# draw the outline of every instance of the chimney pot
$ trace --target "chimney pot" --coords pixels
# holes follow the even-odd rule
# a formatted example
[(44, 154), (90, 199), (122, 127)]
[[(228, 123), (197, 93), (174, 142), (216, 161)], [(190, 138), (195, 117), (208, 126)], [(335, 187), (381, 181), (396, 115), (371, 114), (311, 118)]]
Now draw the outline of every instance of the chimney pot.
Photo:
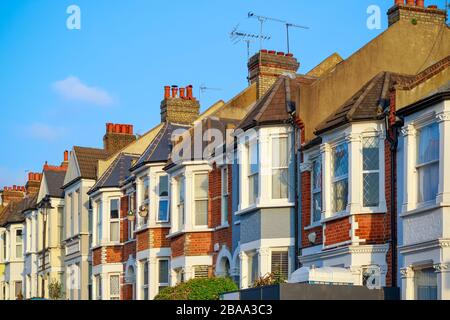
[(269, 54), (275, 55), (276, 53), (276, 51), (275, 50), (272, 50), (268, 51), (268, 55)]
[(33, 173), (29, 172), (31, 173), (28, 173), (28, 181), (34, 180), (33, 179)]
[(65, 150), (67, 151), (64, 151), (64, 162), (68, 162), (69, 158), (69, 151)]
[(406, 0), (406, 5), (409, 6), (414, 6), (415, 4), (415, 0)]
[(400, 6), (398, 5), (403, 5), (405, 1), (406, 0), (395, 0), (395, 5)]
[(424, 0), (416, 0), (416, 6), (423, 8), (424, 8)]
[(267, 49), (263, 49), (262, 48), (261, 53), (263, 53), (267, 54), (268, 52), (268, 50)]
[(178, 95), (178, 86), (174, 85), (173, 87), (172, 85), (172, 98), (176, 98)]
[(435, 10), (439, 8), (438, 7), (437, 5), (430, 5), (426, 8), (431, 9)]
[(291, 53), (289, 53), (285, 55), (287, 56), (285, 57), (292, 57), (295, 55)]
[(186, 98), (185, 94), (185, 90), (187, 89), (183, 88), (180, 88), (179, 90), (180, 94), (180, 98), (184, 99)]
[(115, 124), (115, 127), (113, 132), (116, 133), (120, 133), (121, 129), (121, 125), (119, 124)]
[(164, 97), (165, 99), (170, 98), (170, 86), (165, 86), (164, 89)]
[(192, 85), (188, 85), (186, 89), (187, 91), (187, 99), (192, 100), (193, 100), (193, 87)]
[(285, 56), (285, 53), (283, 52), (277, 52), (277, 55), (281, 56)]
[(129, 125), (129, 132), (132, 136), (134, 133), (134, 126), (133, 125)]

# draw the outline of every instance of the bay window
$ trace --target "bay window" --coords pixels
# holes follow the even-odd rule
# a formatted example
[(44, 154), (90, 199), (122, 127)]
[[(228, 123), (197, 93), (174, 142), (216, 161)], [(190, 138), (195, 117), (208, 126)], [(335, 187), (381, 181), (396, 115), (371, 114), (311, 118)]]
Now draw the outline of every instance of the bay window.
[(252, 142), (247, 144), (248, 156), (248, 169), (249, 201), (249, 205), (255, 205), (259, 194), (259, 147), (257, 141)]
[(110, 220), (110, 242), (119, 242), (120, 240), (120, 223), (119, 204), (119, 200), (117, 199), (111, 199), (110, 202), (110, 212), (109, 216)]
[(159, 185), (158, 190), (159, 188), (158, 197), (159, 195), (158, 214), (158, 222), (168, 222), (169, 220), (168, 212), (169, 206), (168, 208), (169, 202), (169, 197), (168, 199), (169, 194), (168, 190), (169, 190), (168, 176), (166, 175), (164, 176), (160, 176), (159, 179)]
[(417, 139), (417, 148), (418, 152), (417, 159), (417, 165), (416, 167), (418, 175), (418, 203), (424, 203), (436, 200), (438, 192), (439, 180), (439, 161), (440, 153), (439, 149), (440, 145), (439, 134), (439, 127), (437, 123), (432, 124), (419, 129), (418, 128)]
[(273, 251), (271, 255), (271, 272), (275, 275), (279, 277), (284, 280), (287, 280), (289, 276), (289, 255), (288, 251)]
[(178, 213), (177, 211), (178, 217), (178, 230), (182, 230), (185, 224), (185, 180), (184, 176), (179, 178), (178, 183), (177, 207)]
[(141, 291), (143, 300), (149, 300), (149, 263), (147, 262), (143, 262), (141, 263), (142, 267), (141, 269), (142, 271), (141, 276), (142, 280), (142, 284)]
[(169, 287), (169, 260), (162, 259), (158, 261), (158, 284), (159, 292), (168, 287)]
[(102, 300), (102, 284), (101, 277), (100, 275), (96, 275), (95, 278), (95, 290), (96, 288), (95, 297), (96, 295), (95, 299), (98, 301)]
[(143, 181), (142, 199), (143, 204), (145, 204), (149, 202), (149, 179), (147, 178), (146, 177)]
[(313, 224), (321, 221), (322, 217), (322, 161), (319, 159), (317, 159), (312, 162), (312, 179), (311, 183), (312, 195), (312, 222)]
[(288, 171), (289, 154), (288, 137), (276, 137), (272, 139), (272, 199), (288, 199), (288, 186), (289, 182)]
[[(65, 239), (64, 230), (64, 209), (61, 205), (61, 207), (58, 207), (57, 212), (58, 218), (57, 216), (58, 222), (58, 226), (59, 244), (57, 245), (62, 245), (62, 243)], [(31, 243), (31, 241), (29, 242)], [(29, 245), (31, 246), (31, 244)]]
[(372, 207), (378, 207), (380, 203), (380, 156), (379, 141), (378, 137), (368, 137), (363, 139), (363, 206), (367, 208)]
[(203, 174), (195, 174), (195, 187), (194, 191), (195, 197), (195, 219), (194, 219), (196, 227), (208, 226), (208, 174), (207, 173)]
[(438, 298), (438, 282), (436, 270), (433, 268), (425, 268), (427, 269), (415, 270), (414, 272), (416, 297), (418, 301), (437, 300)]
[(228, 182), (229, 176), (228, 167), (225, 166), (222, 170), (221, 175), (222, 180), (221, 191), (221, 225), (223, 226), (227, 225), (228, 221), (228, 212), (229, 190)]
[(332, 189), (331, 193), (332, 199), (332, 211), (334, 214), (346, 211), (348, 203), (348, 172), (349, 168), (348, 161), (348, 146), (346, 143), (337, 146), (332, 149), (332, 159), (331, 163), (332, 171)]

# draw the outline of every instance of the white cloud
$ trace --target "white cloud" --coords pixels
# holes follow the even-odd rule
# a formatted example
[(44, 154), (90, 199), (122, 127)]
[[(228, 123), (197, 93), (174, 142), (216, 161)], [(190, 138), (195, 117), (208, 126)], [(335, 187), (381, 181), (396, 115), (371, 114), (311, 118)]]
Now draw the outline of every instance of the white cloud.
[(64, 135), (66, 131), (63, 127), (52, 127), (48, 125), (41, 123), (34, 123), (27, 128), (27, 134), (32, 138), (52, 141), (57, 139)]
[(52, 86), (54, 90), (64, 98), (68, 100), (79, 101), (86, 102), (101, 106), (108, 106), (113, 103), (113, 99), (108, 92), (100, 88), (95, 87), (91, 87), (81, 82), (76, 76), (70, 76), (65, 79), (60, 81), (56, 81)]

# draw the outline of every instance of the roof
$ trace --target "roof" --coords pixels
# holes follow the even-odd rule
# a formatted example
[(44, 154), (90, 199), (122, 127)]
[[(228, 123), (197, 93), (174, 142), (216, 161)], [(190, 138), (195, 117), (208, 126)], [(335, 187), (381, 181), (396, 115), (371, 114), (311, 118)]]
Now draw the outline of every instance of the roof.
[(108, 155), (107, 151), (103, 149), (99, 149), (82, 147), (75, 146), (74, 149), (75, 154), (78, 164), (80, 171), (81, 178), (90, 179), (97, 179), (97, 171), (98, 161), (107, 159)]
[(22, 223), (25, 219), (23, 213), (26, 211), (35, 207), (37, 203), (37, 194), (33, 194), (26, 197), (20, 201), (16, 203), (17, 202), (11, 202), (6, 208), (6, 209), (0, 217), (0, 226), (5, 227), (11, 224)]
[(131, 169), (134, 170), (149, 163), (166, 163), (170, 156), (172, 141), (172, 134), (178, 130), (185, 131), (191, 127), (180, 125), (174, 124), (167, 122), (159, 132), (158, 134), (149, 145), (142, 155)]
[(43, 172), (46, 180), (48, 194), (50, 197), (59, 198), (63, 198), (64, 196), (64, 192), (62, 188), (64, 181), (66, 173), (66, 171), (57, 171), (47, 170)]
[(99, 179), (89, 192), (91, 194), (99, 189), (104, 188), (119, 187), (121, 182), (129, 178), (131, 174), (130, 173), (130, 169), (135, 161), (139, 159), (139, 155), (126, 154), (122, 153), (113, 162)]
[(298, 83), (297, 79), (293, 79), (288, 76), (280, 76), (271, 88), (254, 106), (249, 112), (247, 116), (242, 120), (238, 127), (239, 128), (245, 130), (249, 129), (253, 127), (265, 124), (284, 123), (290, 120), (290, 115), (287, 110), (289, 105), (295, 109), (295, 103), (298, 92)]
[(389, 106), (390, 98), (390, 88), (396, 83), (412, 77), (409, 76), (386, 72), (381, 72), (367, 83), (335, 112), (317, 127), (315, 134), (319, 135), (331, 130), (352, 122), (367, 120), (374, 120), (381, 119), (385, 110)]

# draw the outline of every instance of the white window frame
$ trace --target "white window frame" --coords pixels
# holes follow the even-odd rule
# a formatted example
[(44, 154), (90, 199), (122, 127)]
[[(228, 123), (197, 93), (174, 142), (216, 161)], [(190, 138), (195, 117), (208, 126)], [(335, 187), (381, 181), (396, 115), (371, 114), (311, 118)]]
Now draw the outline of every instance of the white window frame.
[[(135, 193), (131, 193), (127, 195), (128, 199), (128, 207), (129, 211), (133, 211), (136, 219), (138, 213), (135, 207), (136, 206), (135, 199)], [(128, 240), (130, 241), (134, 239), (135, 226), (136, 220), (132, 221), (128, 220)]]
[[(178, 231), (180, 231), (184, 229), (186, 225), (186, 178), (183, 174), (176, 179), (177, 183), (176, 201), (177, 207), (177, 221), (178, 219), (177, 227)], [(183, 197), (181, 196), (182, 194), (183, 192)]]
[[(150, 265), (149, 261), (145, 260), (141, 260), (143, 261), (140, 261), (141, 265), (141, 283), (140, 287), (141, 297), (142, 300), (145, 300), (145, 290), (149, 299), (150, 295), (150, 278), (149, 280), (150, 274)], [(145, 277), (145, 268), (147, 265), (147, 277)]]
[[(170, 259), (168, 258), (160, 258), (162, 259), (158, 259), (158, 265), (157, 263), (158, 271), (158, 290), (160, 290), (162, 288), (166, 288), (170, 286)], [(167, 270), (168, 272), (167, 277), (168, 281), (169, 282), (165, 283), (160, 282), (160, 264), (162, 261), (166, 261), (167, 263)]]
[[(361, 168), (362, 172), (361, 187), (362, 185), (361, 192), (361, 205), (364, 209), (364, 211), (368, 210), (377, 211), (380, 207), (383, 199), (382, 192), (382, 186), (384, 183), (383, 178), (384, 180), (384, 175), (382, 175), (382, 162), (385, 158), (383, 153), (384, 149), (381, 145), (384, 141), (378, 133), (374, 133), (372, 134), (364, 134), (361, 139)], [(364, 192), (365, 194), (364, 185), (364, 174), (378, 174), (379, 181), (378, 196), (378, 206), (374, 206), (368, 207), (364, 206)], [(378, 151), (379, 161), (378, 170), (364, 170), (364, 153), (363, 155), (364, 147), (364, 139), (376, 138), (378, 142)]]
[[(103, 294), (102, 278), (100, 274), (94, 276), (95, 288), (95, 300), (100, 301), (104, 298), (102, 296)], [(71, 291), (73, 290), (71, 289), (70, 289)]]
[[(245, 145), (247, 161), (247, 167), (246, 172), (247, 176), (248, 198), (248, 207), (252, 207), (257, 205), (259, 200), (260, 194), (259, 189), (260, 191), (261, 179), (260, 174), (261, 170), (260, 151), (259, 139), (255, 138), (247, 141)], [(251, 160), (251, 155), (252, 147), (257, 147), (257, 171), (252, 173), (251, 168), (252, 167)], [(253, 195), (250, 194), (250, 186), (254, 179), (258, 180), (256, 191), (254, 190), (256, 193), (252, 201)]]
[[(193, 191), (193, 212), (192, 216), (193, 224), (194, 228), (207, 228), (209, 225), (209, 195), (208, 197), (209, 189), (209, 176), (208, 172), (196, 172), (193, 176), (193, 182), (194, 186)], [(196, 189), (196, 180), (198, 176), (206, 176), (206, 178), (208, 185), (207, 193), (206, 197), (197, 197), (197, 195), (195, 191)], [(206, 220), (207, 224), (205, 225), (198, 225), (196, 220), (197, 212), (196, 213), (197, 207), (197, 202), (203, 202), (206, 201)]]
[(229, 208), (229, 166), (225, 166), (221, 168), (221, 226), (228, 226), (229, 224), (228, 220)]
[[(23, 234), (24, 236), (23, 230), (22, 228), (18, 228), (14, 230), (14, 237), (15, 259), (19, 260), (24, 258), (23, 249), (24, 242), (23, 239)], [(17, 235), (20, 231), (21, 234), (20, 239), (21, 239), (19, 243), (17, 240)], [(18, 250), (19, 248), (20, 245), (20, 250)]]
[[(108, 289), (109, 300), (113, 300), (115, 301), (120, 300), (121, 294), (121, 288), (120, 277), (120, 273), (110, 273), (108, 277)], [(114, 295), (111, 292), (111, 281), (113, 277), (117, 277), (118, 281), (118, 294)]]
[[(323, 218), (323, 207), (324, 203), (323, 194), (323, 163), (322, 159), (320, 155), (317, 155), (311, 159), (311, 177), (310, 182), (311, 180), (311, 217), (310, 221), (311, 225), (315, 225), (321, 222)], [(321, 195), (321, 215), (320, 219), (316, 221), (314, 218), (314, 196), (320, 193)], [(321, 187), (319, 188), (314, 189), (314, 171), (315, 167), (314, 165), (317, 161), (320, 165), (321, 185)]]
[[(170, 210), (169, 191), (170, 187), (169, 185), (170, 180), (168, 175), (160, 175), (157, 177), (158, 181), (157, 195), (158, 199), (157, 204), (158, 206), (157, 211), (157, 215), (156, 220), (157, 218), (157, 223), (169, 223), (170, 219)], [(164, 178), (164, 176), (167, 180), (167, 196), (161, 196), (160, 184), (161, 178)], [(161, 202), (164, 202), (163, 201), (167, 202), (167, 206), (166, 219), (160, 219), (160, 210)]]
[[(420, 139), (420, 131), (429, 126), (436, 125), (439, 135), (439, 139), (442, 139), (440, 131), (439, 124), (437, 121), (433, 120), (434, 121), (428, 121), (421, 124), (415, 127), (416, 132), (415, 141), (416, 145), (415, 160), (416, 181), (417, 191), (416, 189), (417, 197), (417, 207), (424, 207), (436, 204), (436, 200), (439, 194), (439, 185), (440, 181), (438, 181), (438, 190), (437, 194), (435, 198), (427, 201), (420, 201), (419, 192), (420, 194), (420, 170), (426, 167), (432, 166), (433, 165), (440, 164), (440, 157), (436, 160), (423, 163), (419, 163), (419, 159), (420, 145), (419, 147)], [(439, 154), (441, 151), (439, 146), (439, 148)]]
[(103, 240), (103, 214), (102, 209), (103, 205), (101, 200), (99, 200), (95, 202), (96, 226), (96, 244), (100, 246), (102, 244)]
[[(118, 198), (109, 198), (108, 205), (108, 223), (109, 231), (108, 238), (110, 243), (120, 243), (120, 199)], [(114, 218), (114, 220), (111, 216), (112, 212), (112, 203), (113, 201), (117, 201), (118, 209), (118, 218)], [(112, 236), (112, 228), (111, 228), (113, 224), (117, 224), (118, 225), (118, 229), (117, 240), (113, 240), (111, 236)]]
[[(287, 134), (279, 134), (275, 135), (271, 135), (270, 140), (272, 153), (271, 166), (271, 184), (270, 189), (271, 195), (271, 199), (275, 201), (288, 201), (290, 198), (290, 187), (289, 170), (291, 154), (291, 145), (290, 136)], [(274, 183), (273, 179), (275, 171), (280, 171), (284, 169), (287, 173), (287, 179), (286, 183), (287, 193), (285, 198), (274, 198), (273, 193), (273, 183)], [(279, 167), (275, 167), (273, 160), (273, 154), (275, 154), (274, 149), (274, 140), (281, 140), (286, 138), (287, 147), (286, 161), (287, 160), (286, 166)], [(259, 162), (261, 162), (261, 155), (259, 150)]]

